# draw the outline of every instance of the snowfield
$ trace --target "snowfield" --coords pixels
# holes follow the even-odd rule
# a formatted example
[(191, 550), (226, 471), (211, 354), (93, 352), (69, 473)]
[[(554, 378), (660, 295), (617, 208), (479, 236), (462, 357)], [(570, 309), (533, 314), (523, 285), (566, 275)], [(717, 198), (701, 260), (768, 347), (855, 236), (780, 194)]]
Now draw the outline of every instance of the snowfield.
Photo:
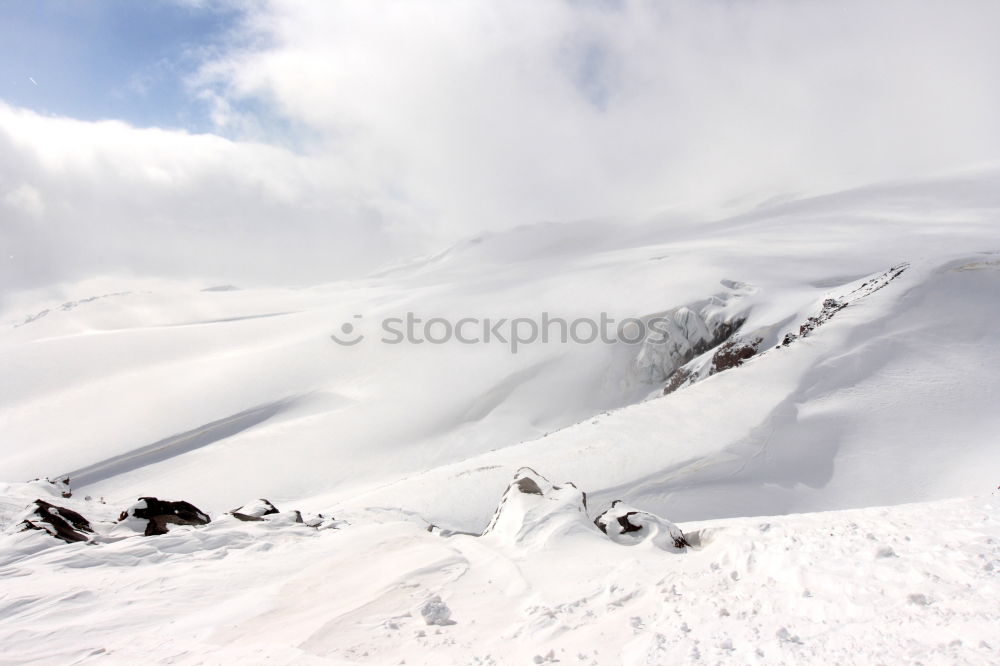
[[(0, 315), (0, 494), (0, 663), (371, 663), (375, 664), (990, 663), (1000, 662), (1000, 332), (1000, 169), (981, 168), (811, 198), (774, 200), (713, 222), (672, 213), (645, 220), (540, 224), (475, 239), (360, 280), (294, 289), (104, 277), (43, 292), (5, 294)], [(485, 343), (382, 343), (383, 321), (407, 315), (448, 318), (662, 318), (669, 333), (637, 344)], [(357, 336), (358, 344), (338, 345), (330, 336)], [(70, 479), (69, 488), (28, 478)]]
[(36, 532), (8, 536), (0, 566), (5, 585), (0, 631), (5, 663), (162, 663), (589, 664), (740, 663), (762, 664), (835, 663), (996, 663), (1000, 617), (1000, 497), (763, 518), (720, 519), (680, 525), (696, 545), (681, 553), (667, 552), (648, 540), (632, 546), (612, 542), (580, 513), (564, 510), (530, 517), (526, 540), (509, 533), (440, 536), (414, 517), (392, 511), (350, 513), (347, 527), (319, 531), (301, 524), (280, 525), (222, 517), (201, 528), (184, 527), (158, 537), (134, 537), (97, 544), (62, 544)]

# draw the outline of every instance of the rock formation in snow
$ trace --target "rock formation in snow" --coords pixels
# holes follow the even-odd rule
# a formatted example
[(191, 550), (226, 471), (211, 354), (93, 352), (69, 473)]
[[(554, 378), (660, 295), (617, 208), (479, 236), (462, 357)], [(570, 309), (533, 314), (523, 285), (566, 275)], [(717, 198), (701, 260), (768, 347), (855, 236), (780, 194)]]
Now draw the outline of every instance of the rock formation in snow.
[(118, 520), (137, 531), (141, 531), (148, 536), (168, 533), (168, 525), (205, 525), (212, 521), (209, 516), (193, 505), (185, 501), (169, 501), (151, 497), (141, 497), (137, 503), (121, 513)]
[(280, 513), (279, 511), (268, 499), (259, 499), (227, 512), (231, 515), (242, 521), (257, 521), (264, 520), (264, 516)]
[[(752, 357), (766, 353), (761, 347), (765, 339), (757, 334), (761, 329), (735, 336), (736, 330), (728, 331), (728, 335), (720, 336), (727, 331), (723, 327), (715, 343), (709, 346), (692, 347), (693, 350), (700, 349), (699, 355), (692, 355), (674, 368), (666, 377), (662, 394), (667, 395), (682, 387), (699, 381), (707, 377), (739, 366)], [(808, 317), (798, 327), (798, 332), (787, 331), (776, 346), (780, 348), (789, 346), (798, 339), (810, 336), (815, 330), (829, 321), (839, 312), (858, 300), (869, 296), (885, 287), (907, 270), (910, 264), (902, 263), (883, 272), (869, 276), (852, 289), (836, 297), (824, 297), (817, 313)], [(708, 355), (706, 350), (714, 350), (709, 361), (704, 361)], [(670, 363), (661, 363), (659, 367), (666, 369), (671, 367)], [(686, 355), (675, 355), (677, 359), (685, 359)], [(681, 337), (688, 334), (686, 329), (681, 331)], [(639, 357), (646, 352), (645, 346)], [(739, 325), (743, 324), (745, 320), (741, 319)]]
[(750, 339), (730, 340), (719, 346), (713, 355), (711, 373), (713, 374), (742, 365), (744, 361), (756, 355), (762, 341), (760, 337)]
[(522, 467), (516, 473), (514, 478), (503, 495), (497, 509), (482, 536), (491, 536), (511, 544), (521, 546), (535, 546), (542, 545), (555, 537), (581, 530), (591, 531), (587, 516), (586, 495), (571, 483), (556, 485), (529, 467)]
[(734, 294), (721, 294), (707, 300), (648, 317), (647, 320), (657, 322), (652, 327), (654, 331), (643, 343), (633, 362), (632, 374), (637, 381), (648, 384), (657, 384), (666, 381), (677, 370), (695, 358), (729, 339), (743, 325), (745, 314), (735, 310)]
[(89, 521), (78, 513), (69, 509), (54, 505), (42, 499), (36, 499), (18, 524), (19, 531), (36, 530), (44, 531), (59, 539), (68, 543), (87, 541), (91, 539), (94, 533)]

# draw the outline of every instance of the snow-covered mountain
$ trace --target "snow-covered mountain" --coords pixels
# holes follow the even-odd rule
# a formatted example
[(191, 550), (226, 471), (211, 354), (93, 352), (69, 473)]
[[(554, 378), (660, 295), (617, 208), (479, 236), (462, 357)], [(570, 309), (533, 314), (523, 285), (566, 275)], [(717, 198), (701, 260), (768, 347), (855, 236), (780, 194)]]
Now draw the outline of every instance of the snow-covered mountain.
[[(0, 314), (0, 479), (1, 575), (5, 580), (0, 641), (11, 663), (112, 661), (355, 663), (665, 663), (727, 659), (741, 663), (868, 663), (903, 660), (930, 663), (987, 663), (999, 657), (1000, 517), (995, 496), (1000, 466), (1000, 170), (982, 168), (805, 199), (771, 200), (731, 218), (710, 221), (679, 217), (535, 225), (478, 238), (356, 281), (285, 290), (105, 277), (63, 287), (60, 298), (11, 297)], [(514, 347), (509, 334), (486, 342), (481, 322), (552, 319), (598, 321), (602, 315), (660, 326), (639, 344), (534, 340)], [(466, 325), (478, 342), (382, 342), (409, 315)], [(192, 508), (172, 507), (161, 534), (149, 537), (155, 498), (188, 501)], [(45, 482), (22, 483), (35, 477), (68, 478), (71, 492)], [(49, 533), (79, 533), (66, 544)], [(211, 523), (183, 525), (204, 512)], [(441, 336), (442, 321), (420, 333)]]

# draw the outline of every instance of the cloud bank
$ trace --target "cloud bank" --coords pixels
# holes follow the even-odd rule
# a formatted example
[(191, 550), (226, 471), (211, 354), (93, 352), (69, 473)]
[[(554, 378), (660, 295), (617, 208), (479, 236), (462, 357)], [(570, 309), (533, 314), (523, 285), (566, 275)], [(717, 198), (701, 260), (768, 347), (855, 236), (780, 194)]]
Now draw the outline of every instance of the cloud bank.
[(758, 201), (785, 192), (817, 192), (1000, 158), (1000, 39), (1000, 4), (989, 0), (927, 1), (653, 0), (382, 0), (314, 2), (272, 0), (249, 5), (224, 48), (208, 50), (189, 92), (213, 102), (218, 136), (46, 117), (0, 105), (0, 240), (3, 244), (3, 285), (27, 286), (105, 271), (287, 282), (315, 281), (356, 274), (378, 263), (455, 237), (524, 223), (613, 215), (647, 215), (678, 204), (715, 213), (734, 200)]

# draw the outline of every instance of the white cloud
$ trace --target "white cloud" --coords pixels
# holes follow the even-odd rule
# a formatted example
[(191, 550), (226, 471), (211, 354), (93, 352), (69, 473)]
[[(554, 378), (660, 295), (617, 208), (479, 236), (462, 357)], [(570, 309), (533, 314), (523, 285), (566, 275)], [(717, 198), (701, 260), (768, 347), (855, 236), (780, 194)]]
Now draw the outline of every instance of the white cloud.
[(322, 157), (305, 157), (273, 146), (156, 129), (137, 129), (119, 122), (86, 122), (45, 116), (0, 105), (0, 194), (6, 182), (18, 184), (4, 195), (0, 213), (0, 241), (6, 262), (0, 263), (0, 284), (12, 288), (123, 271), (156, 275), (196, 276), (218, 280), (302, 282), (342, 277), (362, 270), (392, 254), (391, 238), (401, 237), (362, 193), (336, 186), (338, 165), (325, 163)]
[(40, 194), (35, 188), (25, 184), (21, 184), (3, 193), (0, 199), (5, 206), (17, 213), (22, 214), (30, 218), (39, 219), (44, 213), (45, 208), (44, 203)]
[(547, 0), (454, 0), (309, 3), (273, 0), (249, 17), (246, 30), (256, 47), (237, 51), (206, 66), (201, 79), (228, 98), (268, 99), (280, 113), (324, 134), (329, 152), (350, 165), (363, 183), (386, 183), (425, 208), (448, 229), (651, 209), (679, 201), (715, 202), (747, 192), (836, 187), (1000, 155), (1000, 47), (993, 30), (1000, 22), (1000, 4), (984, 1), (942, 3), (881, 0), (836, 2), (645, 0), (614, 2)]
[[(44, 203), (45, 236), (11, 208), (0, 226), (0, 239), (34, 261), (3, 270), (4, 285), (109, 270), (309, 281), (347, 274), (402, 252), (423, 250), (414, 239), (445, 238), (540, 220), (652, 212), (677, 203), (713, 208), (735, 197), (831, 189), (1000, 157), (1000, 41), (994, 39), (1000, 4), (989, 0), (923, 1), (655, 0), (341, 0), (329, 2), (274, 0), (250, 4), (227, 49), (215, 50), (191, 84), (193, 94), (211, 101), (219, 131), (232, 139), (52, 118), (0, 106), (0, 186), (29, 186)], [(296, 151), (263, 144), (283, 132)]]

